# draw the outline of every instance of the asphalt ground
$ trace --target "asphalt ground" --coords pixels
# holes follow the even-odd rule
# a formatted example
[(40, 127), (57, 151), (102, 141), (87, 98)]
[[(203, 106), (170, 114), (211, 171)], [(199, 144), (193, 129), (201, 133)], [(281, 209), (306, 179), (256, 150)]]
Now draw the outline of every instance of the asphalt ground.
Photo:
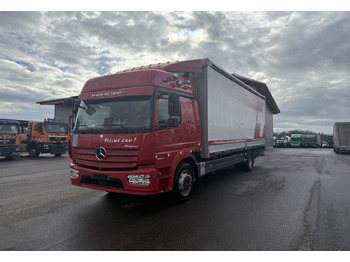
[(118, 251), (206, 251), (277, 251), (316, 250), (323, 251), (350, 250), (350, 155), (337, 155), (330, 149), (305, 149), (277, 148), (266, 151), (266, 156), (257, 158), (252, 173), (237, 172), (233, 167), (204, 177), (191, 200), (180, 204), (174, 202), (169, 194), (149, 196), (113, 195), (103, 192), (72, 186), (69, 179), (69, 166), (70, 160), (68, 156), (57, 157), (47, 154), (43, 154), (35, 160), (25, 156), (11, 160), (0, 158), (0, 250), (5, 251), (9, 250), (20, 251), (24, 250), (87, 251), (107, 250)]

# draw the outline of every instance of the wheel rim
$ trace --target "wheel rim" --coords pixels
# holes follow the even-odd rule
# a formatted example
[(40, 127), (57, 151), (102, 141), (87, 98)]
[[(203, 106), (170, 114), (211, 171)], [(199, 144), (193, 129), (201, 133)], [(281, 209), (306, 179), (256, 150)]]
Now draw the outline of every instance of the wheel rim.
[(36, 152), (35, 148), (31, 147), (33, 148), (30, 148), (29, 152), (31, 156), (34, 156)]
[(188, 170), (184, 170), (180, 175), (178, 184), (179, 192), (180, 192), (182, 196), (186, 197), (190, 194), (192, 187), (192, 177), (189, 171)]
[(252, 157), (250, 155), (248, 158), (248, 165), (250, 169), (252, 169), (253, 163)]

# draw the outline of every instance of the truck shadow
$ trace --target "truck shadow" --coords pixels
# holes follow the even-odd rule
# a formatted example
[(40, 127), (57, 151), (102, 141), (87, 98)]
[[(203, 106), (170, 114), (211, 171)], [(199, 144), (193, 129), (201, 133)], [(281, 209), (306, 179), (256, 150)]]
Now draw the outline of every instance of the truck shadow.
[(173, 197), (172, 193), (166, 193), (154, 195), (147, 196), (131, 195), (123, 194), (107, 193), (103, 198), (104, 203), (110, 208), (118, 209), (123, 212), (131, 213), (136, 214), (142, 215), (141, 214), (153, 213), (171, 206), (178, 204), (178, 203)]
[[(192, 202), (201, 202), (201, 196), (208, 194), (220, 194), (220, 187), (228, 183), (234, 183), (242, 178), (247, 176), (249, 173), (237, 171), (233, 168), (227, 168), (214, 173), (203, 176), (200, 181), (194, 188), (193, 196), (190, 200), (183, 202), (178, 201), (174, 196), (172, 192), (169, 192), (155, 195), (145, 196), (122, 194), (108, 193), (104, 195), (102, 200), (107, 207), (124, 212), (131, 213), (136, 215), (149, 214), (169, 208), (176, 208), (182, 205), (192, 205)], [(259, 167), (255, 167), (255, 169), (259, 169)]]
[(39, 157), (35, 158), (29, 156), (29, 154), (24, 154), (16, 157), (14, 158), (19, 160), (24, 159), (32, 161), (43, 161), (56, 159), (58, 160), (62, 159), (61, 160), (67, 159), (68, 160), (70, 159), (68, 155), (69, 154), (64, 154), (60, 156), (57, 156), (57, 157), (49, 153), (42, 153), (44, 154), (40, 154)]

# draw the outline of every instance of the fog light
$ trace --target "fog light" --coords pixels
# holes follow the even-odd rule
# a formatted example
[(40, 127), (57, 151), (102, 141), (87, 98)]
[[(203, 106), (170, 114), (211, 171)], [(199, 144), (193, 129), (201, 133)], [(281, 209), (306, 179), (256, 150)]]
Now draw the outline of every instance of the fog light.
[(144, 174), (140, 174), (142, 175), (129, 175), (127, 176), (129, 185), (130, 184), (137, 185), (149, 185), (150, 183), (150, 175)]
[(79, 177), (79, 170), (74, 169), (70, 169), (70, 177), (76, 179)]

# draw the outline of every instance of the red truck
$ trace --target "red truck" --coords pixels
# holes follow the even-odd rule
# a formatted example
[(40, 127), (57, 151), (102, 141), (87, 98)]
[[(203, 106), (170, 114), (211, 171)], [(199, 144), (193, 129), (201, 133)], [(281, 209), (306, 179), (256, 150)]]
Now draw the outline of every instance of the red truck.
[(265, 97), (260, 94), (208, 59), (200, 59), (169, 63), (164, 63), (126, 70), (115, 74), (91, 79), (86, 82), (79, 97), (80, 102), (73, 132), (69, 145), (69, 154), (72, 159), (70, 177), (72, 185), (109, 192), (146, 195), (172, 191), (179, 200), (186, 200), (191, 197), (195, 183), (204, 175), (232, 165), (246, 171), (251, 171), (256, 157), (264, 155), (265, 145)]

